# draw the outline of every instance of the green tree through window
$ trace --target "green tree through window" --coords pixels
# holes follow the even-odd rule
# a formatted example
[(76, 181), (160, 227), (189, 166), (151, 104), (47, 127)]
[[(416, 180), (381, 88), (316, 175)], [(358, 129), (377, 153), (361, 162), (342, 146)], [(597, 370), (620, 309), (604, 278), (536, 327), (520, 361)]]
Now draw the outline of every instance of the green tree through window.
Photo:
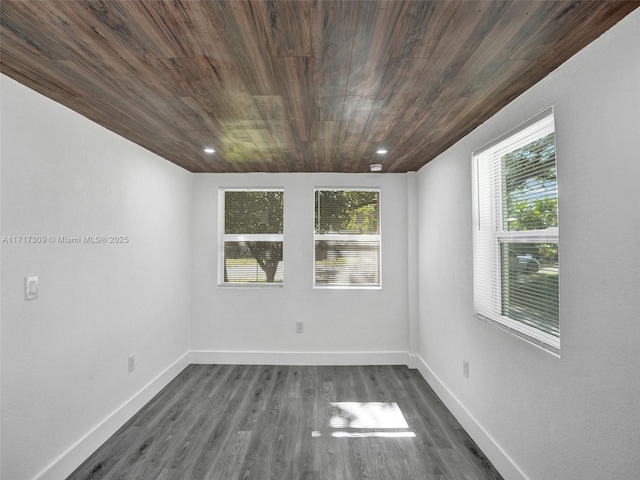
[(552, 109), (549, 109), (473, 154), (474, 174), (474, 307), (477, 316), (531, 341), (555, 353), (560, 352), (559, 307), (559, 237), (555, 126)]
[(246, 283), (261, 282), (260, 277), (254, 280), (245, 275), (235, 279), (228, 273), (231, 267), (241, 271), (247, 271), (252, 267), (242, 260), (252, 258), (264, 274), (266, 283), (282, 282), (277, 277), (279, 264), (283, 261), (283, 222), (284, 192), (272, 190), (246, 190), (242, 191), (226, 190), (224, 200), (224, 283)]
[(379, 191), (326, 190), (319, 190), (315, 192), (316, 196), (315, 204), (316, 208), (315, 222), (316, 226), (316, 233), (347, 233), (374, 234), (378, 233), (378, 203)]
[(381, 286), (380, 260), (379, 189), (315, 189), (315, 268), (314, 285), (338, 288), (355, 287), (377, 287)]

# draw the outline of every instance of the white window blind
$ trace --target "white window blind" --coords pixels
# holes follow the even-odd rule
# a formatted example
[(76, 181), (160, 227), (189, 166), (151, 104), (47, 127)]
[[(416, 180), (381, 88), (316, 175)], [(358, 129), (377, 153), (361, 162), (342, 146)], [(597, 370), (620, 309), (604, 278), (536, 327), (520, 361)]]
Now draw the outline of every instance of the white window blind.
[(502, 328), (558, 355), (560, 351), (559, 301), (559, 266), (558, 257), (559, 241), (554, 112), (550, 109), (473, 154), (474, 186), (474, 302), (476, 316)]
[(380, 218), (379, 207), (380, 193), (379, 189), (319, 189), (315, 190), (315, 211), (314, 286), (339, 288), (358, 287), (381, 287), (381, 257)]
[(283, 221), (284, 191), (275, 189), (220, 189), (220, 199), (219, 230), (220, 234), (219, 249), (219, 284), (224, 285), (238, 284), (251, 285), (275, 285), (282, 284), (284, 267), (283, 254)]

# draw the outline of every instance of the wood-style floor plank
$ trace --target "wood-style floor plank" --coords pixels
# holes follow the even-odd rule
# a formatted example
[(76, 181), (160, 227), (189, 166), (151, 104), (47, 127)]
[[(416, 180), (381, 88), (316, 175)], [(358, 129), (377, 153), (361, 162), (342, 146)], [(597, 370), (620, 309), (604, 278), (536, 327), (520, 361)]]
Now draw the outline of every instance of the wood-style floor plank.
[[(472, 480), (502, 480), (500, 475), (439, 399), (417, 371), (401, 366), (355, 366), (351, 367), (190, 365), (78, 468), (67, 480), (206, 480)], [(376, 407), (395, 409), (396, 404), (409, 428), (386, 423), (385, 416), (372, 414)], [(335, 402), (355, 402), (348, 407)]]

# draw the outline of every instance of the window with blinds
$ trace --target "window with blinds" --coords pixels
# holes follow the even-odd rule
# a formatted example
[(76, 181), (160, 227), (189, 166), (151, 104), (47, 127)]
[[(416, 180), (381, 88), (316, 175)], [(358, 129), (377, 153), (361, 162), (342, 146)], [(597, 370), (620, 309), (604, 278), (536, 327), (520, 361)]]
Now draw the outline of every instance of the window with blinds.
[(559, 269), (558, 254), (559, 242), (554, 110), (550, 109), (473, 154), (474, 197), (474, 308), (477, 317), (507, 330), (555, 354), (560, 355), (559, 294)]
[(224, 285), (242, 284), (247, 285), (278, 285), (283, 283), (283, 221), (284, 191), (275, 189), (220, 189), (220, 199), (219, 230), (220, 234), (219, 249), (219, 284)]
[(315, 189), (314, 276), (314, 286), (319, 287), (347, 288), (356, 287), (381, 287), (381, 246), (379, 205), (380, 195), (379, 189), (319, 189)]

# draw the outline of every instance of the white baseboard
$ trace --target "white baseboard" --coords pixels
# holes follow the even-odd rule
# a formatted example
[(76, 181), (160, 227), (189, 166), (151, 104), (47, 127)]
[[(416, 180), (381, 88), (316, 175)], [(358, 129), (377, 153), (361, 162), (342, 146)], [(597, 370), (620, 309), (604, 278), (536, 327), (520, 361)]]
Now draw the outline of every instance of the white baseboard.
[(439, 379), (420, 356), (411, 355), (408, 366), (417, 369), (423, 377), (467, 432), (506, 480), (528, 480), (528, 478), (518, 467), (502, 448), (491, 436), (448, 388)]
[(197, 364), (237, 364), (260, 365), (408, 365), (409, 356), (407, 352), (392, 351), (382, 352), (276, 352), (236, 351), (192, 351), (190, 355), (190, 363)]
[(526, 476), (472, 415), (437, 377), (420, 356), (399, 351), (377, 352), (262, 352), (240, 351), (191, 351), (184, 355), (76, 443), (39, 474), (33, 480), (59, 480), (68, 476), (100, 446), (184, 369), (190, 364), (237, 364), (260, 365), (406, 365), (410, 368), (417, 369), (428, 383), (506, 480), (528, 480)]
[(117, 409), (113, 413), (94, 428), (40, 473), (33, 480), (59, 480), (67, 477), (99, 447), (132, 417), (185, 368), (189, 365), (189, 353), (186, 353), (129, 400)]

